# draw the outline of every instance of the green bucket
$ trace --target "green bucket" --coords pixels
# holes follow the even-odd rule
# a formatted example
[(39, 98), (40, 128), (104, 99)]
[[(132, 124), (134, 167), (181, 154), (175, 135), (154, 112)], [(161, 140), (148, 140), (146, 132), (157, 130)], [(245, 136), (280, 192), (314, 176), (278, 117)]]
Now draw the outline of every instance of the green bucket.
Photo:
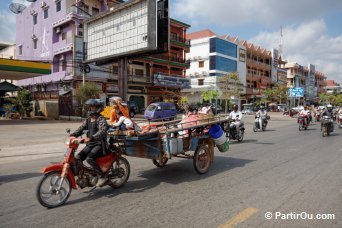
[(220, 145), (216, 145), (219, 151), (222, 152), (227, 152), (229, 149), (229, 141), (226, 141), (226, 142)]

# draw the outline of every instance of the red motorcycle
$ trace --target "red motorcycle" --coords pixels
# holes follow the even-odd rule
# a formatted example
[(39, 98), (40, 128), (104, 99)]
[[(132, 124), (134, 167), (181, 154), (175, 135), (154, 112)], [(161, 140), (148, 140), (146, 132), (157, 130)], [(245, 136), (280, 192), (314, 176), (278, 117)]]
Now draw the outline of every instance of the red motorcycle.
[[(60, 163), (54, 164), (44, 168), (42, 171), (44, 175), (38, 184), (36, 191), (36, 197), (41, 205), (48, 208), (53, 208), (64, 204), (68, 199), (71, 193), (72, 189), (77, 189), (77, 185), (82, 189), (86, 187), (93, 187), (97, 184), (98, 177), (96, 173), (92, 168), (85, 166), (82, 162), (75, 159), (75, 153), (80, 143), (84, 143), (84, 139), (81, 138), (69, 137), (65, 143), (68, 147), (64, 156), (64, 160)], [(97, 159), (97, 163), (105, 175), (109, 180), (105, 183), (113, 188), (118, 188), (124, 185), (128, 180), (130, 173), (130, 167), (129, 163), (122, 155), (120, 148), (116, 147), (114, 143), (110, 143), (110, 147), (106, 149), (107, 153), (106, 155)], [(66, 132), (70, 133), (69, 128)]]
[(309, 119), (308, 115), (302, 114), (300, 114), (297, 121), (299, 125), (299, 131), (306, 130), (307, 130), (309, 123)]

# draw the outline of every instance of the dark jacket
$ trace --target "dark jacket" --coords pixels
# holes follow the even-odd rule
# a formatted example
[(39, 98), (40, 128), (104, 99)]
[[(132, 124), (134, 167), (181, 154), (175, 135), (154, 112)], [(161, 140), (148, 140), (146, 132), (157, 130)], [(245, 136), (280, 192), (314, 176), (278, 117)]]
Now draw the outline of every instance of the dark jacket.
[[(106, 141), (107, 143), (107, 134), (108, 126), (107, 122), (103, 116), (99, 116), (96, 120), (97, 127), (97, 131), (95, 134), (91, 135), (89, 135), (89, 131), (88, 131), (87, 136), (90, 140), (90, 142), (95, 142), (97, 141), (102, 143), (102, 147)], [(82, 135), (84, 130), (90, 130), (89, 129), (89, 124), (91, 120), (90, 116), (89, 118), (85, 120), (79, 128), (74, 132), (71, 135), (78, 137)]]

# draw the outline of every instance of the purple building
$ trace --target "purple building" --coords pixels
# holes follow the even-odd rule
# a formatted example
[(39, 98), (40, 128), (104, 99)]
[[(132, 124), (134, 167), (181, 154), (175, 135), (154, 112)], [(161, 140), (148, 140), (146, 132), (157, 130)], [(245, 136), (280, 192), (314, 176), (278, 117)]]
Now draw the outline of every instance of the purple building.
[[(111, 0), (38, 0), (34, 2), (21, 13), (17, 15), (16, 22), (16, 47), (17, 59), (28, 60), (46, 61), (52, 63), (52, 74), (18, 81), (17, 85), (25, 87), (33, 93), (34, 98), (39, 100), (58, 99), (60, 95), (75, 89), (82, 83), (82, 73), (80, 72), (79, 63), (82, 59), (83, 41), (83, 34), (82, 21), (90, 16), (106, 10), (122, 1)], [(108, 79), (108, 71), (102, 69), (98, 69), (94, 66), (93, 71), (87, 74), (87, 81), (94, 81), (102, 90), (103, 83)]]

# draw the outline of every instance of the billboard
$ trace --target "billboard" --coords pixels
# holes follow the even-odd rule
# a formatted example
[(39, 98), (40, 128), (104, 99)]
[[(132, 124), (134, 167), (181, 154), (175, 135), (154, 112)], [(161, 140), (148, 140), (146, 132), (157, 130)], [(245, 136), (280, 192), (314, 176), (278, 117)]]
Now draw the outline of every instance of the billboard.
[(154, 85), (157, 86), (170, 87), (185, 88), (189, 88), (191, 87), (191, 83), (190, 79), (187, 78), (177, 77), (168, 76), (157, 73), (158, 74), (154, 74)]
[(304, 88), (298, 87), (294, 88), (289, 88), (288, 91), (288, 97), (303, 97), (304, 95)]
[[(107, 12), (95, 16), (85, 21), (84, 26), (84, 33), (85, 51), (84, 60), (86, 63), (98, 61), (104, 61), (110, 59), (115, 59), (152, 51), (156, 51), (161, 44), (161, 41), (168, 42), (168, 37), (163, 36), (160, 40), (158, 34), (169, 34), (168, 29), (161, 26), (160, 23), (169, 26), (168, 4), (168, 0), (131, 0), (119, 5)], [(164, 28), (166, 31), (158, 31)], [(166, 44), (162, 48), (168, 48)]]
[(272, 51), (272, 60), (271, 77), (271, 81), (272, 83), (276, 83), (278, 79), (277, 75), (278, 65), (279, 54), (278, 50), (273, 48)]

